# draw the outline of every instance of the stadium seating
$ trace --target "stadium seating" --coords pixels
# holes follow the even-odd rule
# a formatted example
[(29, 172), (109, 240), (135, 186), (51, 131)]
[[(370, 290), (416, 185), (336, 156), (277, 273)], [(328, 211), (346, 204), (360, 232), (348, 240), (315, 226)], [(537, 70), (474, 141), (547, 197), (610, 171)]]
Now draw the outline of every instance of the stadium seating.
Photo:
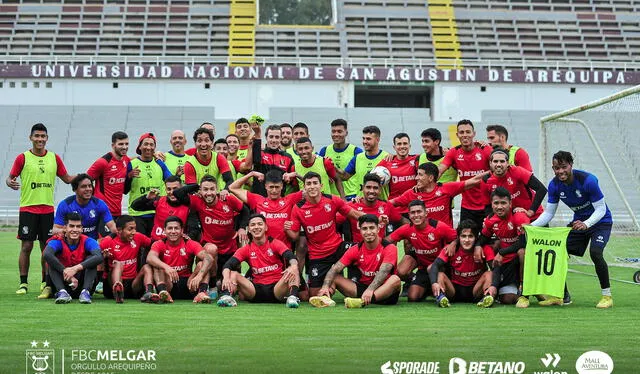
[[(444, 43), (456, 51), (467, 64), (518, 67), (528, 64), (553, 62), (560, 66), (589, 67), (593, 64), (604, 67), (627, 62), (640, 53), (640, 3), (628, 0), (571, 1), (527, 0), (490, 1), (472, 0), (377, 0), (373, 1), (351, 0), (338, 1), (337, 24), (330, 26), (278, 26), (256, 25), (255, 16), (246, 10), (255, 4), (255, 0), (173, 0), (162, 3), (143, 0), (125, 0), (117, 2), (102, 0), (87, 0), (80, 4), (62, 1), (20, 0), (0, 0), (0, 56), (24, 57), (83, 56), (112, 60), (116, 57), (181, 62), (186, 58), (219, 63), (242, 61), (246, 63), (264, 63), (321, 65), (419, 64), (421, 60), (433, 61), (439, 55), (439, 44)], [(432, 11), (445, 3), (453, 8), (451, 13)], [(451, 37), (440, 41), (441, 31), (451, 29)]]

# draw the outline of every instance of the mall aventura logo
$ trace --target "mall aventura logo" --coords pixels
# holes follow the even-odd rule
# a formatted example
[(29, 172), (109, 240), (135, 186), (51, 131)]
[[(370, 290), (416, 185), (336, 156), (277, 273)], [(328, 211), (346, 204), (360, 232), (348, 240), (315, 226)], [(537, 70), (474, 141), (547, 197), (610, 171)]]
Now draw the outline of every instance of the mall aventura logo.
[(157, 371), (157, 358), (155, 350), (148, 350), (132, 349), (128, 350), (116, 349), (72, 349), (68, 350), (60, 349), (56, 352), (47, 339), (41, 342), (34, 340), (30, 342), (30, 348), (25, 350), (25, 374), (50, 374), (70, 372), (77, 373), (96, 374), (108, 372), (112, 373), (121, 372), (133, 372), (137, 373)]
[(34, 340), (30, 342), (30, 348), (25, 350), (25, 372), (30, 374), (35, 373), (39, 374), (42, 373), (55, 373), (55, 351), (50, 347), (50, 343), (46, 340), (39, 343)]

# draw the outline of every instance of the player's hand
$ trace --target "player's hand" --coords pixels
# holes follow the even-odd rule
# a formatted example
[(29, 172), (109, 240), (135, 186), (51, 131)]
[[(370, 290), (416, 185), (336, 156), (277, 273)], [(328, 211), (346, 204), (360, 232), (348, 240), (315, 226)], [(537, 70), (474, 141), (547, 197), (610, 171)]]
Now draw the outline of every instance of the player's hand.
[(487, 293), (493, 297), (495, 297), (497, 295), (498, 291), (495, 286), (494, 287), (493, 285), (488, 288), (486, 293)]
[(257, 123), (252, 123), (250, 124), (252, 131), (253, 129), (253, 135), (254, 133), (253, 139), (257, 139), (256, 140), (261, 138), (261, 125)]
[(382, 159), (384, 160), (382, 161), (391, 162), (393, 161), (393, 157), (395, 157), (390, 153)]
[(198, 273), (191, 278), (188, 283), (188, 287), (191, 292), (195, 292), (197, 291), (202, 280), (202, 274), (200, 273)]
[(389, 219), (388, 215), (384, 214), (381, 214), (379, 218), (379, 225), (381, 225), (383, 227), (387, 226), (389, 223)]
[(481, 147), (488, 147), (486, 146), (492, 147), (492, 145), (488, 142), (480, 140), (476, 140), (478, 141), (473, 142), (477, 145)]
[(179, 165), (176, 170), (176, 174), (174, 175), (178, 176), (182, 176), (184, 173), (184, 165)]
[(283, 176), (283, 181), (287, 183), (294, 183), (297, 177), (297, 173), (295, 172), (288, 172), (290, 173), (285, 173)]
[(364, 305), (368, 305), (372, 302), (371, 301), (375, 291), (368, 289), (364, 291), (361, 297), (362, 300)]
[(577, 220), (572, 223), (572, 229), (574, 230), (583, 231), (588, 229), (587, 225), (583, 222), (579, 220)]
[(74, 277), (67, 281), (69, 282), (68, 285), (72, 288), (70, 289), (74, 290), (78, 287), (79, 281)]
[(246, 229), (240, 228), (237, 232), (235, 237), (237, 238), (239, 242), (241, 247), (244, 246), (248, 244), (249, 240)]
[(527, 210), (521, 207), (516, 207), (513, 209), (513, 213), (525, 213), (526, 215), (527, 211)]
[(328, 287), (324, 287), (324, 285), (318, 292), (318, 296), (326, 296), (330, 298), (331, 298), (331, 293)]
[(284, 222), (284, 224), (283, 228), (286, 230), (292, 230), (293, 222), (289, 220), (288, 220)]
[(20, 184), (17, 179), (17, 177), (13, 177), (15, 178), (7, 178), (6, 183), (8, 187), (14, 190), (19, 190), (20, 186)]
[(485, 258), (483, 248), (480, 246), (475, 246), (474, 249), (474, 262), (479, 263), (483, 262)]
[(160, 193), (160, 190), (156, 188), (151, 188), (146, 197), (150, 200), (154, 200)]
[(76, 275), (79, 270), (77, 267), (78, 266), (70, 266), (72, 267), (68, 267), (64, 268), (63, 273), (63, 277), (65, 281), (69, 281)]
[(166, 274), (168, 275), (172, 283), (176, 283), (179, 281), (179, 277), (178, 272), (174, 269), (170, 267), (167, 267), (169, 268), (165, 269)]
[(355, 196), (351, 201), (356, 204), (362, 203), (364, 201), (364, 197), (362, 196)]
[(219, 191), (218, 195), (221, 201), (226, 201), (227, 198), (229, 194), (229, 191), (224, 189), (220, 191)]
[(112, 254), (110, 251), (111, 248), (104, 248), (106, 249), (102, 249), (102, 251), (101, 251), (104, 258), (109, 258), (113, 255)]
[(237, 288), (237, 283), (232, 281), (229, 277), (225, 278), (224, 277), (222, 284), (222, 289), (224, 290), (228, 290), (231, 295), (232, 293), (232, 295), (236, 292)]
[(253, 171), (250, 173), (252, 177), (257, 179), (257, 180), (262, 182), (264, 179), (264, 174), (260, 172), (257, 171)]
[(449, 257), (453, 256), (455, 254), (457, 245), (457, 241), (454, 240), (454, 241), (445, 246), (443, 250), (444, 250), (446, 255)]
[(444, 290), (438, 282), (432, 284), (432, 293), (434, 297), (438, 297), (440, 294), (444, 292)]
[(297, 266), (298, 265), (290, 265), (290, 266), (286, 268), (283, 272), (282, 278), (284, 282), (288, 284), (292, 284), (299, 283), (299, 270)]
[(498, 267), (502, 265), (503, 257), (500, 253), (497, 253), (494, 258), (493, 262), (493, 266), (496, 267)]
[(158, 159), (164, 162), (166, 159), (166, 158), (163, 152), (157, 151), (156, 151), (154, 155), (156, 159)]
[(135, 178), (139, 177), (140, 173), (140, 169), (137, 167), (133, 169), (129, 172), (128, 177), (131, 178)]

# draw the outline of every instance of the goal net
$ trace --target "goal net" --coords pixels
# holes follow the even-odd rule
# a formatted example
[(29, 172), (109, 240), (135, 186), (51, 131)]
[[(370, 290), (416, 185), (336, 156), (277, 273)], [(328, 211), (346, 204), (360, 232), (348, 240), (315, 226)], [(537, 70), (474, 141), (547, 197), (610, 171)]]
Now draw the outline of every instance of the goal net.
[[(552, 155), (560, 150), (570, 151), (574, 157), (574, 168), (584, 170), (596, 175), (605, 196), (605, 200), (612, 213), (614, 221), (612, 235), (605, 251), (605, 257), (610, 265), (640, 267), (640, 225), (640, 143), (640, 85), (581, 106), (541, 118), (539, 173), (542, 181), (550, 181), (554, 176), (552, 165)], [(556, 226), (565, 225), (570, 222), (573, 215), (572, 211), (561, 203), (551, 225)], [(588, 252), (581, 259), (573, 256), (571, 263), (591, 263)]]

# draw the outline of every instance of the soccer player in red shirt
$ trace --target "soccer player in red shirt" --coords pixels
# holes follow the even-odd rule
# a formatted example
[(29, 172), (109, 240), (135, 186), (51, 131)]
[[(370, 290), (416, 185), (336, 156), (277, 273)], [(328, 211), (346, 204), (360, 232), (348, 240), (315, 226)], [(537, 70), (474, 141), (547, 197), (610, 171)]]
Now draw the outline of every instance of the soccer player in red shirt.
[(526, 214), (520, 212), (512, 213), (511, 202), (511, 194), (504, 187), (498, 187), (491, 194), (492, 214), (485, 218), (478, 243), (480, 247), (492, 242), (492, 237), (498, 238), (498, 250), (493, 261), (494, 270), (494, 278), (492, 284), (498, 291), (500, 302), (504, 304), (513, 304), (518, 302), (518, 307), (528, 307), (529, 303), (528, 298), (522, 297), (522, 302), (518, 297), (518, 286), (521, 281), (522, 265), (524, 261), (524, 248), (517, 244), (521, 243), (519, 237), (524, 233), (522, 226), (531, 223)]
[[(474, 177), (486, 173), (489, 169), (489, 157), (492, 151), (491, 146), (483, 146), (474, 142), (475, 132), (473, 123), (469, 120), (463, 119), (457, 123), (457, 136), (461, 144), (448, 150), (444, 158), (438, 167), (440, 175), (451, 166), (458, 171), (460, 181), (465, 181)], [(471, 219), (480, 227), (485, 216), (485, 202), (486, 200), (479, 187), (475, 187), (467, 190), (462, 193), (462, 200), (460, 214), (460, 221)]]
[[(375, 215), (366, 214), (358, 218), (360, 233), (363, 238), (363, 242), (350, 247), (331, 268), (325, 277), (322, 288), (318, 292), (319, 297), (310, 298), (310, 303), (317, 307), (331, 306), (336, 304), (330, 299), (335, 289), (339, 290), (345, 297), (344, 301), (347, 308), (354, 308), (363, 307), (372, 303), (386, 305), (392, 305), (397, 304), (400, 292), (400, 278), (396, 275), (397, 257), (398, 250), (396, 246), (381, 239), (378, 234), (379, 228), (379, 220)], [(348, 279), (341, 275), (346, 266), (357, 266), (360, 275), (357, 280)]]
[(528, 171), (533, 172), (528, 153), (522, 148), (508, 144), (508, 131), (503, 125), (490, 125), (486, 127), (488, 141), (493, 148), (500, 148), (506, 150), (509, 156), (509, 164), (522, 167)]
[[(112, 134), (112, 151), (104, 155), (93, 163), (86, 172), (95, 180), (94, 196), (104, 201), (109, 209), (114, 220), (116, 220), (123, 213), (121, 212), (122, 198), (124, 193), (127, 170), (129, 141), (128, 136), (125, 132), (117, 131)], [(98, 226), (100, 235), (105, 236), (109, 234), (109, 231), (105, 229), (104, 224)]]
[(396, 207), (406, 207), (414, 200), (420, 200), (424, 202), (430, 218), (443, 222), (450, 226), (453, 226), (452, 203), (454, 197), (461, 193), (480, 184), (484, 174), (480, 174), (464, 181), (456, 182), (450, 182), (442, 184), (438, 183), (438, 167), (432, 163), (424, 163), (418, 167), (418, 171), (416, 179), (417, 185), (413, 188), (404, 192), (402, 195), (389, 201)]
[[(244, 208), (243, 203), (233, 195), (229, 195), (223, 200), (218, 194), (216, 178), (206, 174), (201, 180), (199, 187), (194, 184), (187, 185), (174, 191), (174, 195), (180, 203), (186, 205), (198, 213), (202, 227), (202, 237), (200, 241), (203, 245), (205, 250), (212, 256), (214, 261), (211, 267), (211, 274), (210, 281), (213, 295), (217, 280), (221, 277), (222, 267), (238, 248), (236, 240), (238, 238), (242, 244), (248, 242), (246, 235), (246, 222), (241, 222), (248, 217), (248, 209)], [(198, 191), (199, 195), (189, 195)]]
[[(465, 220), (460, 223), (457, 229), (457, 247), (454, 255), (449, 255), (443, 250), (429, 269), (429, 276), (432, 287), (432, 292), (439, 306), (448, 307), (449, 301), (458, 302), (477, 302), (478, 306), (487, 308), (494, 304), (495, 288), (491, 288), (492, 278), (492, 273), (488, 271), (487, 262), (492, 261), (494, 257), (493, 249), (489, 246), (483, 246), (484, 260), (480, 262), (474, 261), (474, 250), (475, 244), (479, 237), (479, 229), (472, 220)], [(452, 268), (449, 276), (445, 271), (447, 264)]]
[[(262, 214), (253, 214), (249, 219), (248, 230), (252, 237), (250, 244), (239, 249), (225, 264), (223, 268), (222, 295), (216, 304), (223, 307), (236, 306), (236, 302), (232, 296), (237, 290), (241, 299), (257, 303), (280, 303), (286, 299), (286, 306), (290, 308), (297, 308), (299, 304), (298, 291), (300, 284), (298, 262), (293, 253), (286, 244), (267, 235), (267, 220)], [(233, 269), (239, 268), (242, 262), (247, 262), (250, 268), (251, 279), (246, 278)]]
[(359, 217), (364, 214), (349, 207), (345, 201), (333, 195), (325, 195), (321, 194), (322, 186), (320, 175), (314, 172), (309, 172), (303, 177), (305, 198), (294, 205), (291, 214), (291, 221), (285, 222), (285, 229), (289, 237), (293, 242), (300, 237), (300, 228), (304, 229), (307, 238), (309, 262), (309, 290), (310, 296), (316, 296), (330, 267), (334, 264), (347, 249), (348, 243), (344, 242), (336, 230), (336, 215), (340, 213), (348, 217)]
[[(214, 262), (212, 257), (198, 242), (183, 238), (183, 223), (178, 217), (170, 216), (165, 222), (165, 232), (166, 238), (153, 243), (147, 257), (147, 263), (153, 267), (159, 298), (162, 303), (173, 303), (173, 299), (191, 299), (195, 293), (193, 303), (211, 303), (211, 298), (207, 295), (210, 268)], [(192, 272), (194, 257), (200, 260)]]
[[(378, 217), (380, 221), (379, 237), (384, 238), (387, 232), (387, 227), (389, 223), (393, 223), (397, 227), (408, 222), (393, 205), (388, 202), (379, 199), (382, 186), (379, 176), (373, 173), (369, 173), (364, 176), (362, 187), (363, 198), (358, 197), (350, 201), (347, 205), (360, 212), (367, 214), (372, 214)], [(337, 218), (337, 223), (339, 226), (346, 222), (349, 222), (348, 232), (343, 232), (347, 241), (357, 242), (361, 242), (363, 239), (358, 228), (357, 219), (353, 218), (347, 220), (343, 215), (339, 214)]]
[[(416, 184), (416, 176), (418, 168), (418, 164), (417, 155), (410, 155), (411, 144), (409, 135), (405, 133), (397, 133), (393, 139), (393, 147), (396, 154), (392, 156), (388, 156), (377, 165), (388, 169), (391, 175), (389, 186), (389, 200), (399, 197), (404, 192), (413, 188)], [(407, 213), (406, 206), (400, 213)]]
[[(286, 234), (284, 227), (284, 223), (290, 220), (290, 215), (292, 207), (301, 200), (303, 195), (301, 191), (282, 197), (282, 190), (284, 186), (282, 178), (282, 173), (276, 170), (271, 170), (265, 175), (256, 171), (253, 171), (233, 182), (229, 187), (230, 192), (248, 206), (251, 211), (260, 214), (266, 218), (267, 230), (268, 235), (283, 242), (289, 247), (291, 246), (289, 238)], [(241, 187), (251, 178), (255, 178), (259, 180), (263, 180), (267, 191), (267, 197), (247, 191)]]
[[(115, 298), (116, 303), (123, 303), (125, 298), (135, 298), (142, 297), (141, 302), (156, 302), (160, 299), (154, 292), (152, 268), (147, 264), (143, 265), (146, 253), (142, 248), (148, 249), (151, 245), (151, 240), (141, 233), (137, 233), (135, 219), (128, 215), (122, 215), (116, 221), (117, 234), (103, 238), (100, 243), (103, 255), (107, 261), (109, 269), (108, 285), (105, 289), (104, 294), (106, 298)], [(143, 297), (146, 288), (146, 292)]]
[(164, 222), (170, 216), (177, 216), (186, 224), (189, 213), (189, 207), (180, 203), (172, 193), (177, 189), (183, 186), (180, 177), (175, 175), (169, 177), (164, 181), (166, 193), (166, 196), (158, 196), (159, 191), (154, 189), (132, 202), (131, 206), (135, 209), (140, 211), (155, 210), (153, 226), (151, 233), (151, 240), (156, 241), (164, 238)]
[[(76, 175), (69, 175), (60, 156), (46, 149), (48, 138), (47, 128), (40, 122), (32, 126), (29, 138), (32, 143), (32, 149), (18, 155), (15, 160), (6, 181), (7, 186), (14, 190), (20, 190), (20, 200), (18, 238), (21, 242), (21, 247), (19, 258), (20, 285), (15, 294), (22, 295), (28, 292), (28, 275), (30, 263), (30, 257), (34, 241), (39, 239), (41, 252), (45, 249), (46, 241), (51, 237), (54, 218), (54, 212), (53, 199), (56, 176), (69, 185)], [(45, 261), (41, 257), (42, 275), (41, 292), (46, 286), (45, 278), (46, 272)]]
[(543, 209), (541, 204), (547, 193), (547, 189), (541, 181), (537, 179), (533, 173), (522, 167), (509, 164), (509, 154), (503, 149), (495, 149), (490, 156), (490, 162), (491, 174), (485, 177), (482, 187), (488, 203), (490, 194), (498, 187), (505, 187), (511, 194), (513, 211), (518, 212), (525, 213), (532, 221), (538, 218), (542, 213)]
[[(430, 288), (428, 268), (437, 258), (444, 246), (456, 239), (456, 231), (450, 226), (440, 221), (429, 218), (424, 202), (419, 200), (414, 200), (409, 205), (409, 216), (411, 223), (402, 226), (388, 236), (386, 240), (395, 243), (406, 239), (412, 247), (404, 256), (398, 266), (398, 276), (406, 282), (411, 281), (408, 291), (408, 301), (421, 301), (425, 296), (426, 290)], [(418, 269), (414, 276), (412, 270)]]

